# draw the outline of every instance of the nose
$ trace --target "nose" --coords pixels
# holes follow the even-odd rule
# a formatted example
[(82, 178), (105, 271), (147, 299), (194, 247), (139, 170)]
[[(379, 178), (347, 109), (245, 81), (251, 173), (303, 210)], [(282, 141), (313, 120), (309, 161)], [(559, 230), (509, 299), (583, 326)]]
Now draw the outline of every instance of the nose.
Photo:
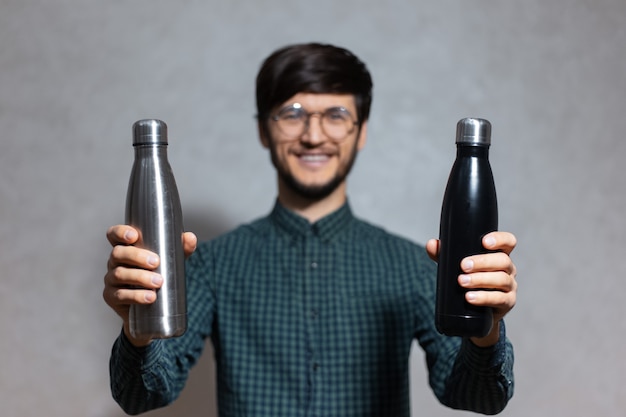
[[(322, 128), (322, 113), (311, 113), (308, 119), (306, 124), (304, 133), (301, 138), (303, 142), (311, 144), (316, 144), (324, 142), (327, 138)], [(317, 121), (311, 120), (315, 117)]]

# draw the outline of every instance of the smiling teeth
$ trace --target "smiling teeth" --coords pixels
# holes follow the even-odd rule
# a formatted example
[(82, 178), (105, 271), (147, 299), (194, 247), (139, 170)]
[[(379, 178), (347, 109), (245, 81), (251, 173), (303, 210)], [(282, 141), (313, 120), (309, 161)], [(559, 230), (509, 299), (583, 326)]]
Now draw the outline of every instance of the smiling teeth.
[(304, 155), (300, 157), (305, 161), (310, 162), (318, 162), (323, 161), (327, 159), (327, 156), (325, 155), (319, 155), (315, 154), (317, 155)]

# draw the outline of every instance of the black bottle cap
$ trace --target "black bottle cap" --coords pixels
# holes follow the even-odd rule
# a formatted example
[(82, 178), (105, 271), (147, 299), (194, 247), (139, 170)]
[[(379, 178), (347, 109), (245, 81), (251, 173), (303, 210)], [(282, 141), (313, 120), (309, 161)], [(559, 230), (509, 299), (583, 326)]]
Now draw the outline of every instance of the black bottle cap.
[(457, 124), (456, 144), (490, 145), (491, 141), (491, 125), (488, 120), (476, 118), (463, 118)]
[(133, 145), (154, 144), (159, 144), (163, 145), (168, 143), (167, 130), (167, 125), (163, 121), (155, 119), (143, 119), (134, 123), (133, 128)]

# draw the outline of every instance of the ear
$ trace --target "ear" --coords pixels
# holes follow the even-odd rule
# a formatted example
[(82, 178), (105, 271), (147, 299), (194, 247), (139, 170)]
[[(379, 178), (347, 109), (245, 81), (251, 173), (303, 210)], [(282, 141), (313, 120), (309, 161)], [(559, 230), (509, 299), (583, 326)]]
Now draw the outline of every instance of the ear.
[(264, 148), (269, 148), (269, 138), (267, 137), (267, 133), (265, 128), (263, 126), (261, 121), (258, 121), (257, 125), (258, 133), (259, 138), (261, 143)]
[(359, 135), (357, 139), (357, 149), (360, 151), (365, 145), (367, 141), (367, 121), (364, 121), (361, 126), (360, 129)]

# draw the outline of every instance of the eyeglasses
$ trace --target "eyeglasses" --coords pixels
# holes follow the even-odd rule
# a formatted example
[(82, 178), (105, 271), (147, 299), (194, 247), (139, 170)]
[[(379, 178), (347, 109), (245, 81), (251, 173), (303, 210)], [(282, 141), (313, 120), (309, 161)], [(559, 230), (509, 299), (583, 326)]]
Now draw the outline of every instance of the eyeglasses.
[(300, 103), (295, 103), (281, 109), (277, 114), (270, 118), (276, 122), (279, 129), (283, 134), (286, 140), (293, 140), (301, 136), (308, 130), (310, 122), (310, 118), (315, 115), (319, 116), (321, 128), (325, 135), (332, 140), (337, 141), (341, 141), (354, 131), (357, 122), (346, 108), (339, 106), (335, 107), (331, 107), (323, 111), (313, 112), (307, 112)]

